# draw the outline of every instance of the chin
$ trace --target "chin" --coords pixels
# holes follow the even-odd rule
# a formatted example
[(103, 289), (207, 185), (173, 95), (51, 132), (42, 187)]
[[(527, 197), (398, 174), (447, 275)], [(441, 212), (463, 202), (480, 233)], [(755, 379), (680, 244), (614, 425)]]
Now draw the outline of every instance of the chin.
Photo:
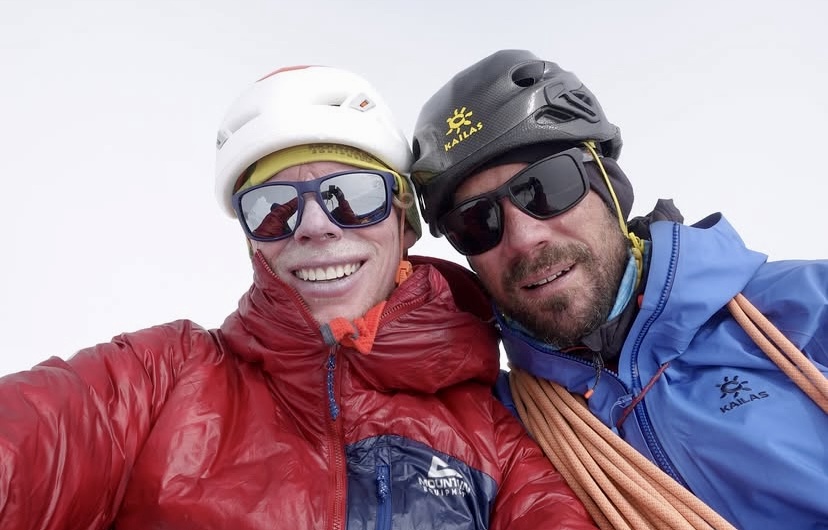
[(351, 307), (343, 307), (340, 309), (333, 307), (326, 307), (324, 311), (316, 312), (312, 312), (314, 319), (321, 324), (326, 324), (337, 318), (344, 318), (347, 320), (354, 320), (364, 315), (367, 309), (362, 310)]

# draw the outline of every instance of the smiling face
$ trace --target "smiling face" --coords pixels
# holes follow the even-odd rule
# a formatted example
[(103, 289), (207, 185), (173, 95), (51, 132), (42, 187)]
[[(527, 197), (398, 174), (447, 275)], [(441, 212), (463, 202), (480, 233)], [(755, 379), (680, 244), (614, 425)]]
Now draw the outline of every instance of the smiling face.
[[(613, 214), (594, 191), (590, 191), (579, 204), (561, 215), (543, 220), (536, 219), (522, 212), (506, 198), (501, 199), (504, 226), (502, 239), (496, 247), (479, 255), (469, 257), (469, 261), (502, 311), (522, 324), (538, 337), (560, 348), (578, 345), (582, 337), (604, 323), (614, 303), (620, 281), (628, 259), (628, 244)], [(455, 194), (455, 204), (494, 189), (528, 165), (524, 163), (511, 163), (489, 168), (466, 179)]]
[[(274, 242), (250, 241), (253, 251), (260, 251), (274, 273), (299, 293), (318, 322), (325, 323), (337, 317), (352, 319), (363, 316), (366, 311), (389, 296), (395, 285), (395, 279), (400, 257), (399, 210), (394, 207), (390, 216), (380, 223), (366, 227), (345, 229), (331, 222), (311, 193), (306, 195), (301, 221), (291, 236)], [(308, 181), (336, 172), (356, 169), (351, 166), (334, 162), (315, 162), (288, 168), (274, 175), (269, 181)], [(407, 242), (414, 243), (410, 237)]]

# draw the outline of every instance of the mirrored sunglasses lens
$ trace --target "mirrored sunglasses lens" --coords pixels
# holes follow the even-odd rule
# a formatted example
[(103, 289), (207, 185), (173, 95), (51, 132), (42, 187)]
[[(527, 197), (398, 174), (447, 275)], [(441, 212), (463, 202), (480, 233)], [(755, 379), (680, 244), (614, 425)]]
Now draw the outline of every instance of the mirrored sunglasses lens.
[(586, 193), (586, 185), (580, 169), (574, 159), (567, 155), (562, 155), (540, 162), (530, 167), (521, 174), (510, 184), (509, 188), (518, 205), (527, 211), (539, 217), (550, 217), (565, 211), (577, 203)]
[(240, 203), (244, 218), (244, 222), (251, 234), (255, 237), (265, 239), (274, 239), (284, 237), (292, 233), (297, 221), (298, 197), (296, 190), (290, 185), (270, 185), (252, 189), (242, 195)]
[(484, 197), (464, 203), (449, 212), (443, 219), (443, 232), (457, 251), (465, 255), (473, 255), (482, 253), (494, 247), (499, 243), (501, 236), (501, 223), (497, 205), (489, 199)]
[(383, 220), (389, 215), (390, 211), (385, 179), (380, 174), (353, 172), (332, 177), (321, 182), (320, 187), (320, 193), (326, 208), (339, 225), (352, 227), (376, 223)]

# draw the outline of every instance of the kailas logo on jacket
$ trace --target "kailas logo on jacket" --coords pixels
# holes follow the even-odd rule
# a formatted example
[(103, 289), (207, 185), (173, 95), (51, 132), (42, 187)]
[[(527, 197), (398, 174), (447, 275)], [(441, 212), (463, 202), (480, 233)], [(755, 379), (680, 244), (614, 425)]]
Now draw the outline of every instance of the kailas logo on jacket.
[(463, 496), (471, 492), (471, 487), (462, 474), (453, 468), (443, 460), (433, 455), (430, 467), (425, 477), (419, 477), (418, 482), (425, 492), (438, 496)]
[(721, 392), (720, 398), (730, 400), (727, 404), (720, 407), (720, 409), (723, 414), (736, 408), (754, 401), (767, 398), (770, 395), (765, 391), (754, 391), (749, 385), (749, 381), (740, 379), (739, 375), (735, 375), (731, 378), (725, 375), (723, 382), (715, 385)]

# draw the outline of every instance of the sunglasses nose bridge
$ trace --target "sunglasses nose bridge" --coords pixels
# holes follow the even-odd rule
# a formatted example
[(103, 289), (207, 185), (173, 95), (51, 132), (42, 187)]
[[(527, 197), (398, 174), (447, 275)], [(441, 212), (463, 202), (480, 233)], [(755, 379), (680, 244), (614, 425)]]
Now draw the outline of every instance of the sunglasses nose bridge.
[(295, 238), (314, 238), (319, 235), (330, 236), (340, 236), (342, 230), (330, 217), (323, 199), (318, 191), (305, 191), (300, 197), (299, 215), (294, 233)]
[(510, 196), (508, 201), (499, 201), (501, 221), (501, 233), (500, 244), (506, 248), (521, 251), (543, 243), (546, 239), (546, 224), (547, 220), (535, 218), (528, 213), (523, 206), (518, 203), (515, 198)]
[(497, 206), (500, 210), (501, 224), (503, 225), (502, 230), (506, 230), (507, 221), (513, 221), (508, 224), (515, 224), (516, 221), (520, 221), (524, 217), (531, 217), (526, 211), (524, 207), (511, 195), (507, 195), (499, 198), (497, 202)]

